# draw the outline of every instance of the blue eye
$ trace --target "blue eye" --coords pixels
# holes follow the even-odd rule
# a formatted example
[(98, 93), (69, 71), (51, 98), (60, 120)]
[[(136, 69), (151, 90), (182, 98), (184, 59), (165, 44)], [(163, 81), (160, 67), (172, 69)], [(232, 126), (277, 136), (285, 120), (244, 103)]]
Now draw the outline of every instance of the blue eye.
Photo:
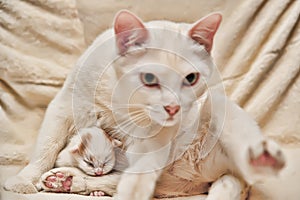
[(141, 73), (141, 80), (144, 85), (150, 87), (155, 87), (159, 86), (158, 78), (153, 74), (151, 73)]
[(188, 86), (192, 86), (196, 84), (198, 82), (200, 75), (199, 73), (191, 73), (189, 74), (185, 77), (183, 81), (183, 85)]

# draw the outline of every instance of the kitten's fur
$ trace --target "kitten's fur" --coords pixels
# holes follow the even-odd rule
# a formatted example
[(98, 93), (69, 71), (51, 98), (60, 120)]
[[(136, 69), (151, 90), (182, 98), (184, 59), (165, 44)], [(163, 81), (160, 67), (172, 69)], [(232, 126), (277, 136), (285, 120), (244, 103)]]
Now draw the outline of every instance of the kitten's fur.
[(92, 127), (90, 128), (84, 128), (80, 130), (78, 134), (76, 134), (71, 138), (69, 143), (59, 154), (56, 162), (54, 167), (65, 167), (67, 166), (80, 168), (84, 172), (89, 175), (95, 176), (102, 175), (109, 173), (113, 169), (116, 160), (115, 156), (115, 152), (114, 148), (122, 145), (122, 143), (116, 139), (112, 139), (102, 130), (96, 127)]
[[(85, 176), (76, 170), (69, 168), (57, 168), (50, 171), (73, 175), (71, 193), (86, 190), (101, 190), (109, 194), (118, 193), (118, 198), (125, 200), (146, 200), (154, 196), (184, 196), (200, 194), (210, 191), (207, 200), (237, 200), (243, 197), (245, 185), (242, 180), (252, 183), (257, 180), (257, 175), (264, 175), (268, 172), (275, 174), (284, 166), (284, 157), (278, 146), (263, 136), (254, 120), (243, 110), (213, 88), (206, 89), (206, 85), (210, 86), (214, 82), (215, 68), (209, 54), (211, 50), (214, 36), (221, 21), (221, 14), (212, 14), (200, 20), (193, 25), (168, 22), (151, 22), (144, 24), (134, 15), (127, 11), (121, 11), (116, 16), (114, 26), (115, 34), (110, 30), (100, 35), (79, 61), (77, 65), (66, 81), (62, 89), (48, 107), (44, 121), (40, 131), (36, 150), (30, 163), (18, 175), (6, 181), (5, 188), (13, 191), (27, 193), (36, 192), (34, 184), (44, 172), (43, 177), (47, 177), (49, 169), (53, 167), (58, 153), (67, 142), (67, 138), (75, 132), (75, 128), (91, 127), (100, 118), (102, 129), (106, 130), (112, 137), (120, 139), (128, 150), (143, 154), (128, 155), (130, 166), (118, 182), (120, 174), (97, 177)], [(141, 81), (144, 73), (153, 73), (160, 82), (159, 87), (146, 88)], [(183, 82), (187, 81), (187, 75), (196, 72), (201, 74), (200, 80), (192, 87), (183, 87)], [(97, 81), (101, 75), (100, 86)], [(180, 110), (174, 108), (180, 104)], [(129, 173), (138, 171), (147, 173)], [(179, 112), (174, 116), (175, 109)]]

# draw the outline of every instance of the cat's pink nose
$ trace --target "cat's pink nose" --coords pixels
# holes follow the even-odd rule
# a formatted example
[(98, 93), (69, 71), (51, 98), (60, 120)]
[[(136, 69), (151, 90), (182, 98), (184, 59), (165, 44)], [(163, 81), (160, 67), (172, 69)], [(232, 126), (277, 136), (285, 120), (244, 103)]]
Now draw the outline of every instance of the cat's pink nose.
[(170, 116), (174, 116), (180, 109), (180, 106), (178, 105), (173, 105), (175, 106), (167, 105), (169, 106), (164, 106), (164, 108), (166, 111)]

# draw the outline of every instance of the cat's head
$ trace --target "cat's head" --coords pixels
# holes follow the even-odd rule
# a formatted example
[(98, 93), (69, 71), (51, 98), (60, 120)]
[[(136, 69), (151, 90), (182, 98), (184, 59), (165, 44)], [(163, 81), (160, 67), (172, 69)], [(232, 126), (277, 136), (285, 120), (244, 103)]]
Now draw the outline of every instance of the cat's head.
[(174, 126), (189, 113), (195, 104), (194, 103), (205, 91), (209, 80), (213, 72), (213, 64), (210, 54), (212, 48), (214, 36), (218, 28), (222, 18), (220, 14), (212, 14), (197, 21), (194, 25), (180, 24), (162, 21), (160, 22), (144, 23), (137, 17), (133, 14), (127, 11), (120, 11), (115, 18), (114, 27), (117, 50), (120, 56), (113, 64), (115, 69), (118, 82), (114, 89), (114, 95), (112, 100), (116, 108), (124, 106), (129, 107), (126, 111), (132, 119), (143, 126), (150, 122), (154, 122), (162, 126)]
[(98, 176), (106, 174), (110, 172), (113, 168), (115, 164), (115, 159), (116, 161), (115, 155), (114, 148), (123, 144), (119, 141), (114, 139), (109, 138), (103, 130), (93, 127), (95, 128), (87, 128), (81, 129), (78, 133), (80, 137), (77, 144), (72, 148), (71, 147), (70, 152), (78, 163), (78, 167), (86, 173), (93, 176)]

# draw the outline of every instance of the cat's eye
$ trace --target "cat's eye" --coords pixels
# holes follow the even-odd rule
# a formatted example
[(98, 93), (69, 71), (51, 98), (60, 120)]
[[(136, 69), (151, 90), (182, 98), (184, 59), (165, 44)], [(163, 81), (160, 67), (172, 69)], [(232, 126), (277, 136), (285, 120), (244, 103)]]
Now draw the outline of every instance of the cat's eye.
[(183, 81), (183, 85), (188, 86), (192, 86), (196, 84), (198, 82), (200, 75), (199, 73), (195, 72), (196, 73), (191, 73), (186, 76)]
[(141, 73), (141, 75), (140, 75), (142, 83), (146, 86), (151, 87), (155, 87), (159, 86), (158, 78), (155, 75), (151, 73)]

